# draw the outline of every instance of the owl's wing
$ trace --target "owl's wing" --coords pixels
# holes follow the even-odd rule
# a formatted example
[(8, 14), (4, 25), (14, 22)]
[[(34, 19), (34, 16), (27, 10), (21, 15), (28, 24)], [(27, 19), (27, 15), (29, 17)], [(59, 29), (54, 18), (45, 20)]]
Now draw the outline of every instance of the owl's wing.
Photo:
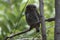
[(40, 13), (39, 15), (38, 11), (36, 11), (39, 19), (40, 21)]

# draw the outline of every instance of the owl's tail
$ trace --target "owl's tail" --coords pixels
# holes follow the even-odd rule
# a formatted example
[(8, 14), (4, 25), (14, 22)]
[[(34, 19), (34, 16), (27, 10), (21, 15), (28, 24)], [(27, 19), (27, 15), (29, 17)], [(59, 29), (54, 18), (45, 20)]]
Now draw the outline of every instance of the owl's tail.
[(40, 32), (40, 31), (39, 27), (36, 27), (36, 32)]
[(35, 29), (36, 27), (36, 32), (40, 32), (40, 24), (36, 25)]

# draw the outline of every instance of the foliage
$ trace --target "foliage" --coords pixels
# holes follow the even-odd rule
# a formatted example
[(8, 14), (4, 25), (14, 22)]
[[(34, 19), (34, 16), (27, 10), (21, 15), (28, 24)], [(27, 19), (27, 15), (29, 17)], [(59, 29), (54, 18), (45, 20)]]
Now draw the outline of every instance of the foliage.
[[(20, 0), (0, 0), (0, 40), (3, 40), (5, 36), (10, 36), (8, 35), (13, 34), (24, 31), (24, 30), (29, 28), (27, 24), (25, 19), (25, 15), (24, 14), (26, 5), (31, 4), (38, 4), (35, 6), (39, 5), (38, 2), (40, 1), (36, 0), (26, 0), (28, 1)], [(53, 16), (54, 14), (54, 0), (44, 0), (44, 11), (45, 15), (44, 13), (45, 18), (55, 17)], [(54, 37), (54, 22), (49, 22), (51, 23), (46, 22), (47, 34), (47, 39), (49, 40), (53, 40), (54, 39), (53, 35)], [(31, 30), (30, 32), (23, 34), (14, 38), (15, 39), (27, 37), (34, 37), (32, 38), (37, 37), (40, 38), (39, 34), (40, 36), (40, 34), (35, 33), (34, 30)], [(36, 35), (37, 35), (38, 36), (36, 36)]]

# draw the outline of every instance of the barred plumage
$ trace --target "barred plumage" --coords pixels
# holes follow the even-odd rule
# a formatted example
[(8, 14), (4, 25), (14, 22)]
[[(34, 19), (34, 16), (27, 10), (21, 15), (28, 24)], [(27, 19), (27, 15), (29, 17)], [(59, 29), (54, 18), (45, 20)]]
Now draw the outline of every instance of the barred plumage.
[[(34, 28), (35, 28), (38, 33), (39, 31), (39, 29), (40, 23), (36, 24), (35, 23), (40, 21), (39, 14), (37, 11), (36, 6), (34, 5), (27, 5), (25, 13), (26, 17), (26, 22), (27, 20), (28, 26), (29, 24), (31, 29)], [(33, 25), (32, 26), (32, 24), (33, 24)]]

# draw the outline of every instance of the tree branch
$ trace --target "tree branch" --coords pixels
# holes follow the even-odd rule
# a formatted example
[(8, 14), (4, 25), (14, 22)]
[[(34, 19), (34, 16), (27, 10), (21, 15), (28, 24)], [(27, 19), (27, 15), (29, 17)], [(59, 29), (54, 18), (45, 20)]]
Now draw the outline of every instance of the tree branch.
[(44, 20), (48, 22), (55, 21), (55, 18), (50, 18), (48, 19)]
[(27, 32), (31, 30), (32, 29), (27, 29), (29, 30), (26, 30), (22, 32), (18, 33), (8, 37), (4, 37), (6, 38), (3, 40), (7, 40), (8, 38), (12, 38), (19, 35)]
[[(28, 30), (15, 34), (9, 37), (5, 37), (5, 39), (3, 40), (7, 40), (8, 38), (12, 38), (19, 35), (23, 34), (31, 30), (32, 29), (28, 29)], [(55, 21), (55, 18), (50, 18), (48, 19), (44, 20), (48, 22)], [(40, 22), (36, 22), (35, 24), (42, 23)], [(33, 25), (33, 24), (32, 23), (32, 25)]]
[(45, 22), (44, 11), (44, 2), (43, 1), (45, 0), (39, 0), (39, 4), (40, 14), (41, 18), (40, 16), (41, 22), (41, 28), (42, 36), (42, 40), (46, 40), (47, 39), (46, 32), (46, 27)]

